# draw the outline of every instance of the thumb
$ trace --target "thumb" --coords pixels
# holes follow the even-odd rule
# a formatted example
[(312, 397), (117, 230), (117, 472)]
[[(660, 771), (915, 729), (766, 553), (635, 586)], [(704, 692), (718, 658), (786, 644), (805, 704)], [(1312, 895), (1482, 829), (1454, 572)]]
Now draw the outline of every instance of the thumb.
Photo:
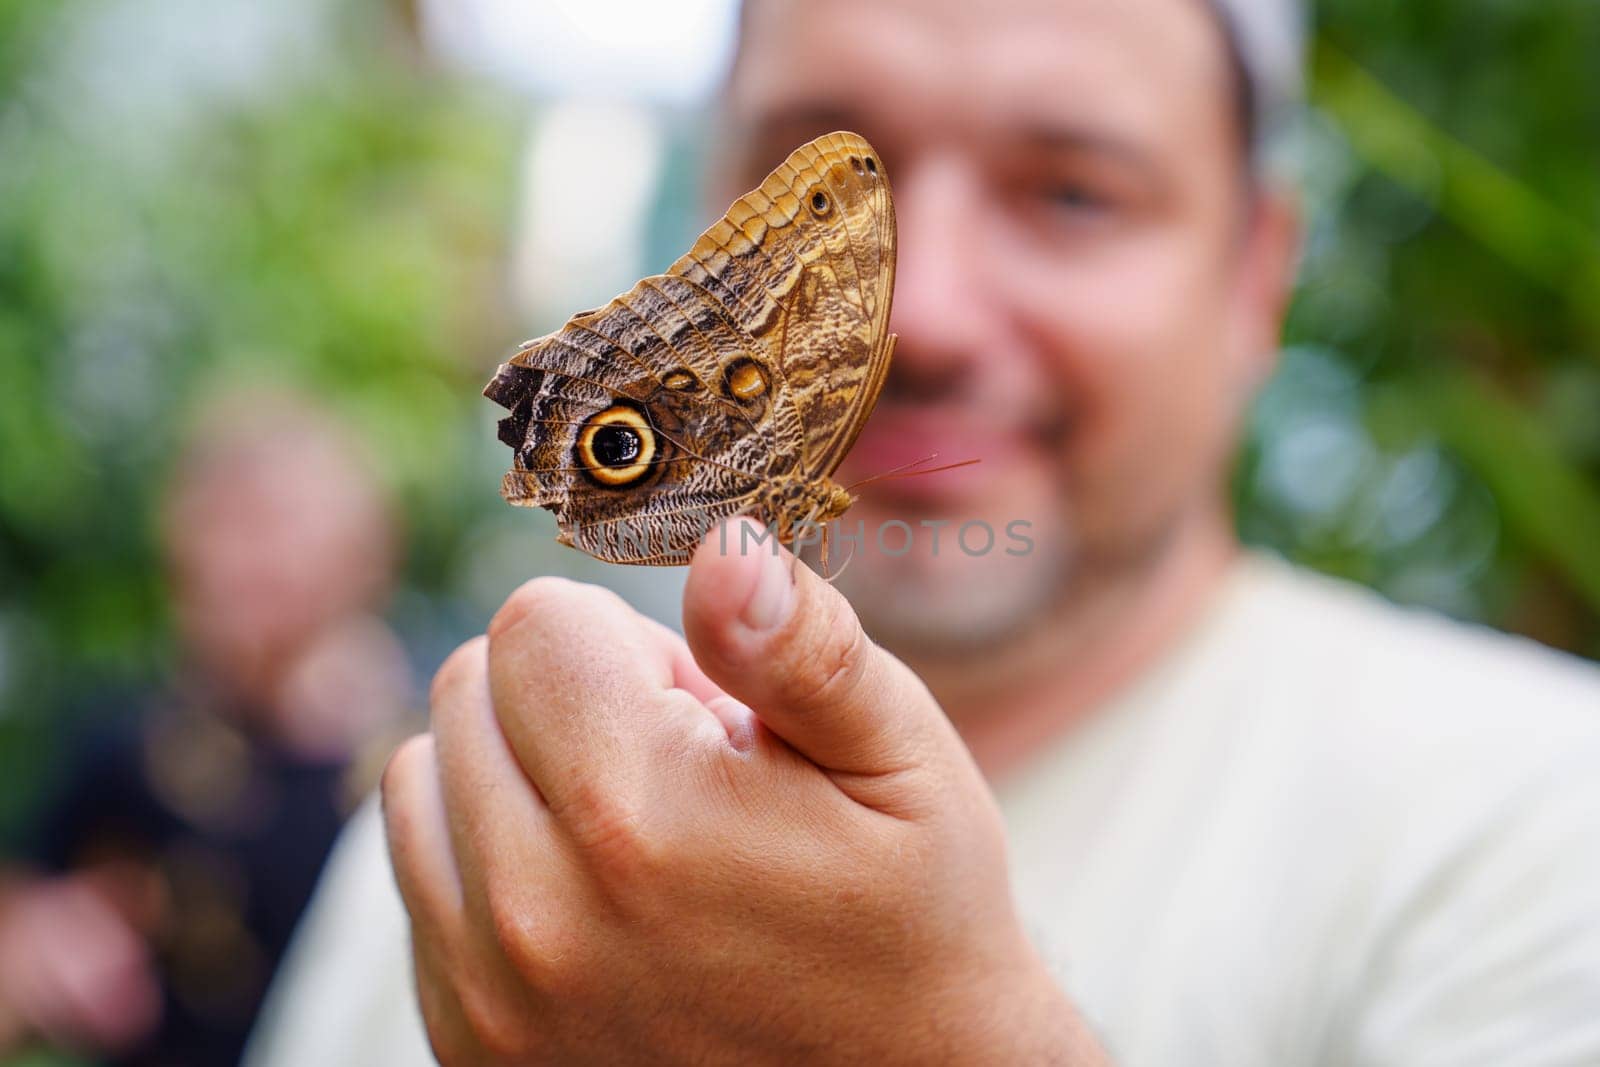
[(829, 771), (866, 775), (890, 774), (935, 760), (957, 742), (952, 728), (921, 680), (900, 661), (869, 641), (847, 599), (777, 544), (773, 536), (749, 519), (739, 518), (711, 531), (695, 553), (685, 590), (684, 633), (698, 664), (724, 691), (751, 707), (765, 726), (814, 763)]

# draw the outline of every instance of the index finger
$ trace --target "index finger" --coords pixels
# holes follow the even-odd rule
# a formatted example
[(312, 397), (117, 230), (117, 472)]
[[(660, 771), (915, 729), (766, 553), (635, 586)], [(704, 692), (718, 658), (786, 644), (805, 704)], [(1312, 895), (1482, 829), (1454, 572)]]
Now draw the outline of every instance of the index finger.
[(671, 650), (639, 615), (609, 591), (556, 578), (540, 578), (523, 585), (489, 624), (489, 680), (496, 717), (516, 757), (557, 816), (576, 800), (636, 796), (671, 762), (709, 744), (726, 744), (727, 732), (695, 695), (679, 687)]

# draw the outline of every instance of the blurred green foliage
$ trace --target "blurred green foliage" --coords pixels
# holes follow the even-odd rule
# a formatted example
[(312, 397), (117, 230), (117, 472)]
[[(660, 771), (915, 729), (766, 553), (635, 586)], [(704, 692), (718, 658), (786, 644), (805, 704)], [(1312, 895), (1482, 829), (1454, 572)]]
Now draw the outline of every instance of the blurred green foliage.
[(203, 101), (159, 130), (159, 153), (140, 153), (141, 132), (88, 124), (64, 49), (95, 4), (10, 0), (0, 7), (0, 812), (10, 814), (29, 789), (64, 715), (102, 692), (122, 693), (158, 675), (170, 653), (157, 534), (159, 490), (193, 401), (224, 382), (286, 383), (313, 390), (356, 425), (403, 505), (410, 524), (410, 584), (437, 589), (473, 508), (488, 505), (460, 476), (475, 441), (481, 379), (509, 336), (501, 306), (504, 233), (522, 116), (429, 72), (419, 63), (389, 5), (345, 3), (322, 45), (338, 62), (304, 65), (243, 100)]
[(1319, 568), (1367, 582), (1396, 597), (1523, 632), (1580, 654), (1600, 658), (1600, 68), (1600, 7), (1587, 0), (1508, 4), (1477, 0), (1327, 0), (1317, 6), (1311, 117), (1297, 139), (1297, 160), (1311, 210), (1302, 282), (1291, 314), (1283, 369), (1259, 405), (1238, 475), (1239, 522), (1246, 536)]
[[(262, 93), (197, 102), (144, 146), (144, 130), (98, 128), (86, 119), (62, 44), (99, 0), (10, 0), (0, 5), (0, 822), (18, 810), (70, 708), (158, 677), (171, 655), (156, 534), (157, 493), (190, 404), (220, 380), (285, 379), (314, 388), (359, 426), (404, 505), (412, 548), (399, 610), (447, 616), (475, 522), (498, 502), (471, 475), (491, 434), (476, 392), (516, 328), (505, 306), (506, 245), (523, 117), (510, 101), (446, 78), (417, 53), (403, 4), (366, 0), (337, 3), (321, 61), (293, 66)], [(1600, 656), (1600, 69), (1600, 8), (1589, 0), (1513, 4), (1486, 0), (1328, 0), (1318, 13), (1312, 114), (1295, 141), (1311, 213), (1303, 283), (1293, 310), (1283, 369), (1257, 408), (1237, 476), (1240, 527), (1248, 539), (1410, 600), (1515, 629), (1590, 656)]]

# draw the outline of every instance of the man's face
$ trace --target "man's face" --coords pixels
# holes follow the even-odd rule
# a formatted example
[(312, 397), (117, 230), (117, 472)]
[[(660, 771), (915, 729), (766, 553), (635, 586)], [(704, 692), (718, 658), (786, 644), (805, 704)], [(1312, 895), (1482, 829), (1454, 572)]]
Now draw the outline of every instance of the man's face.
[[(1200, 0), (753, 0), (728, 103), (737, 181), (747, 188), (801, 141), (829, 129), (855, 129), (881, 152), (894, 191), (900, 235), (892, 328), (900, 337), (888, 386), (839, 479), (844, 485), (937, 454), (939, 464), (979, 458), (975, 467), (869, 484), (845, 525), (865, 519), (869, 537), (843, 578), (873, 634), (902, 653), (980, 651), (1035, 621), (1088, 582), (1150, 564), (1180, 524), (1220, 504), (1220, 487), (1241, 408), (1273, 347), (1282, 297), (1282, 256), (1262, 255), (1239, 145), (1221, 32)], [(878, 551), (872, 531), (895, 518), (915, 528), (915, 549), (898, 559)], [(959, 525), (979, 521), (997, 534), (993, 550), (970, 557), (957, 540)], [(964, 543), (979, 552), (987, 535), (974, 524)], [(936, 554), (927, 521), (945, 520)], [(884, 538), (897, 551), (903, 534)]]

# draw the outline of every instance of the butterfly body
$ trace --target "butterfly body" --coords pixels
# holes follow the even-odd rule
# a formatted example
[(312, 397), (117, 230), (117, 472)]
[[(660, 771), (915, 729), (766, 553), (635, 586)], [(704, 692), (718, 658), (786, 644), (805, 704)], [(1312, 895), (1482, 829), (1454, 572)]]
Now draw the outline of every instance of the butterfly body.
[(754, 514), (774, 529), (780, 541), (787, 543), (797, 534), (795, 526), (809, 522), (819, 527), (842, 515), (856, 500), (851, 493), (828, 478), (812, 478), (799, 475), (789, 475), (773, 480), (763, 487)]
[(499, 423), (500, 439), (515, 451), (501, 494), (514, 505), (547, 507), (556, 513), (562, 542), (616, 563), (685, 564), (706, 528), (730, 514), (749, 513), (789, 543), (804, 522), (825, 523), (848, 509), (853, 498), (831, 478), (877, 401), (894, 347), (887, 326), (894, 279), (895, 233), (892, 199), (881, 162), (868, 143), (852, 133), (832, 133), (800, 147), (756, 189), (742, 197), (666, 273), (646, 278), (601, 308), (578, 314), (558, 331), (524, 344), (484, 391), (511, 412)]

